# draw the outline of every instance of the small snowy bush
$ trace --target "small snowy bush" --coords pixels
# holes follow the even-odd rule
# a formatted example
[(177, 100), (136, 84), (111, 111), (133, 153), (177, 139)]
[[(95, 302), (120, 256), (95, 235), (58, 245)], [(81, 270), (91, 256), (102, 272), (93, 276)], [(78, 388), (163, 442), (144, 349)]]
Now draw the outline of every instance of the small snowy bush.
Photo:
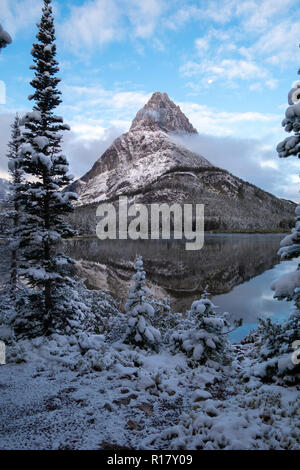
[(159, 330), (161, 334), (163, 342), (167, 344), (169, 343), (169, 339), (172, 332), (177, 330), (180, 326), (184, 320), (183, 314), (179, 312), (172, 311), (170, 304), (170, 298), (166, 297), (162, 300), (152, 297), (150, 301), (151, 304), (154, 309), (154, 315), (152, 319), (152, 324), (155, 328)]
[(11, 318), (11, 322), (17, 337), (35, 337), (41, 335), (48, 335), (53, 333), (68, 334), (75, 334), (83, 328), (85, 319), (88, 315), (87, 307), (82, 300), (79, 292), (81, 284), (69, 279), (63, 287), (58, 287), (53, 293), (53, 302), (51, 314), (47, 317), (41, 308), (43, 300), (43, 295), (40, 291), (27, 288), (23, 288), (22, 293), (16, 300), (16, 315)]
[[(69, 284), (55, 291), (55, 304), (46, 331), (45, 328), (45, 318), (41, 310), (40, 306), (43, 299), (41, 294), (38, 290), (34, 291), (24, 286), (17, 291), (16, 302), (16, 309), (12, 308), (6, 308), (6, 316), (3, 315), (3, 323), (12, 327), (18, 339), (23, 338), (31, 338), (43, 335), (47, 335), (56, 333), (64, 335), (78, 335), (83, 331), (89, 334), (104, 334), (109, 342), (120, 339), (124, 333), (125, 329), (125, 316), (118, 309), (116, 303), (111, 296), (104, 292), (95, 290), (88, 290), (81, 281), (75, 281), (69, 278)], [(0, 297), (1, 305), (5, 306), (8, 305), (9, 298), (8, 293), (1, 292)]]
[(151, 319), (154, 315), (154, 309), (147, 297), (148, 295), (148, 291), (145, 287), (145, 272), (143, 269), (143, 264), (142, 257), (139, 257), (135, 265), (136, 272), (132, 278), (134, 284), (130, 289), (129, 295), (125, 306), (125, 310), (128, 320), (127, 325), (128, 325), (125, 339), (125, 343), (133, 344), (143, 348), (149, 348), (157, 349), (158, 344), (161, 339), (161, 335), (159, 331), (151, 325)]
[(257, 375), (266, 380), (289, 384), (300, 384), (300, 364), (294, 363), (293, 358), (293, 345), (300, 337), (300, 311), (296, 308), (294, 308), (288, 320), (281, 325), (273, 322), (269, 319), (260, 319), (260, 324), (258, 328), (259, 336), (258, 349), (261, 362), (256, 371)]
[(215, 307), (211, 301), (207, 298), (207, 293), (205, 292), (200, 300), (194, 301), (190, 309), (187, 313), (187, 319), (185, 323), (185, 329), (173, 333), (170, 339), (174, 350), (180, 350), (193, 360), (201, 364), (205, 364), (209, 360), (215, 361), (224, 364), (229, 363), (230, 360), (227, 348), (228, 344), (227, 333), (229, 332), (230, 324), (227, 318), (229, 313), (225, 313), (221, 316), (217, 316), (215, 312)]

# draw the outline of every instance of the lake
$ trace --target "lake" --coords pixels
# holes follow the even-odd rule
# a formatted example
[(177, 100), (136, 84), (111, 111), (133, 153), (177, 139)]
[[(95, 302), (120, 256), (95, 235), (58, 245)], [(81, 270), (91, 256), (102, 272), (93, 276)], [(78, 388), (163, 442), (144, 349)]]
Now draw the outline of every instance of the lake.
[(151, 294), (161, 299), (169, 295), (172, 311), (183, 312), (189, 308), (192, 302), (200, 297), (207, 284), (212, 301), (219, 307), (218, 311), (229, 311), (232, 319), (244, 318), (244, 325), (230, 335), (230, 339), (236, 341), (246, 336), (257, 324), (259, 316), (269, 316), (274, 320), (281, 322), (288, 317), (290, 302), (273, 300), (273, 292), (270, 288), (270, 284), (281, 275), (296, 269), (298, 261), (287, 261), (279, 263), (278, 251), (280, 242), (285, 234), (206, 234), (203, 249), (198, 251), (185, 251), (185, 242), (170, 240), (137, 241), (127, 240), (113, 240), (101, 241), (96, 238), (75, 239), (64, 242), (66, 252), (78, 261), (77, 272), (89, 289), (107, 289), (114, 298), (119, 300), (121, 309), (126, 300), (134, 268), (134, 263), (137, 256), (142, 254), (147, 278), (147, 286)]

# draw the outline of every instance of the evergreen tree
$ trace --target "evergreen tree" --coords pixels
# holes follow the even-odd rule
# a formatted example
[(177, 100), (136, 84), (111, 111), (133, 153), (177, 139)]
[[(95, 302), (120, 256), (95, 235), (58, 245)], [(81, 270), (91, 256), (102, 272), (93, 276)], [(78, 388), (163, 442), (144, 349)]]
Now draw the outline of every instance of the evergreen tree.
[[(285, 118), (282, 122), (282, 125), (287, 132), (293, 132), (293, 135), (288, 137), (277, 145), (277, 150), (280, 158), (283, 158), (291, 156), (298, 156), (300, 159), (300, 82), (298, 80), (288, 94), (288, 101), (289, 105), (285, 113)], [(281, 248), (278, 252), (283, 260), (297, 258), (300, 256), (300, 205), (297, 205), (295, 212), (295, 225), (290, 234), (281, 241)], [(293, 293), (288, 290), (285, 292), (280, 289), (280, 283), (277, 282), (278, 291), (276, 296), (281, 299), (286, 298), (289, 300), (294, 300), (298, 309), (300, 309), (300, 294), (297, 289), (293, 289)], [(300, 265), (298, 265), (298, 272), (300, 269)], [(297, 73), (300, 74), (300, 68)], [(299, 285), (295, 287), (300, 287), (300, 283)]]
[[(170, 338), (174, 351), (179, 350), (183, 352), (194, 361), (203, 364), (210, 360), (225, 364), (230, 363), (230, 357), (228, 351), (228, 340), (227, 336), (230, 331), (230, 323), (227, 318), (229, 314), (226, 312), (220, 316), (216, 315), (216, 307), (207, 297), (209, 295), (206, 288), (200, 299), (193, 302), (191, 308), (187, 313), (187, 317), (183, 323), (182, 328), (179, 328)], [(241, 320), (234, 325), (237, 327), (241, 325)]]
[[(63, 122), (62, 117), (55, 115), (54, 110), (62, 101), (60, 97), (61, 93), (57, 87), (60, 80), (56, 75), (59, 70), (58, 63), (55, 58), (56, 54), (54, 19), (52, 13), (51, 0), (44, 0), (41, 20), (38, 26), (37, 42), (33, 44), (32, 54), (34, 63), (31, 67), (35, 72), (35, 76), (31, 82), (34, 92), (29, 99), (34, 101), (33, 111), (25, 115), (24, 120), (25, 129), (23, 133), (24, 142), (21, 149), (22, 167), (28, 179), (23, 185), (22, 190), (24, 203), (23, 208), (25, 219), (20, 228), (21, 247), (24, 260), (21, 266), (21, 272), (33, 290), (32, 295), (36, 306), (42, 314), (41, 318), (44, 333), (48, 333), (56, 329), (58, 324), (62, 326), (76, 311), (76, 306), (70, 297), (72, 289), (72, 282), (67, 276), (68, 267), (73, 261), (62, 253), (58, 253), (57, 247), (59, 240), (71, 236), (75, 233), (64, 219), (65, 215), (73, 210), (72, 201), (78, 197), (75, 193), (61, 191), (73, 179), (68, 173), (68, 163), (66, 158), (61, 152), (62, 131), (69, 129)], [(62, 299), (63, 295), (69, 302), (62, 307)], [(19, 324), (20, 328), (24, 327), (24, 321), (19, 317)], [(28, 302), (23, 299), (23, 306)]]
[(9, 199), (8, 201), (10, 208), (7, 214), (9, 218), (9, 227), (7, 231), (7, 236), (10, 242), (9, 246), (11, 251), (10, 282), (12, 296), (15, 297), (18, 273), (18, 264), (17, 255), (19, 243), (18, 235), (18, 231), (21, 220), (21, 190), (23, 179), (23, 172), (20, 157), (20, 153), (22, 141), (20, 126), (20, 120), (18, 114), (17, 114), (12, 125), (11, 139), (8, 144), (8, 151), (7, 155), (8, 159), (8, 167), (10, 175), (10, 184)]
[[(288, 95), (288, 103), (289, 105), (285, 113), (285, 119), (281, 122), (286, 132), (291, 132), (294, 134), (285, 139), (277, 145), (277, 151), (280, 158), (285, 158), (291, 156), (296, 156), (300, 159), (300, 80), (294, 84)], [(300, 205), (298, 205), (295, 212), (296, 217), (295, 219), (296, 223), (294, 228), (292, 229), (292, 233), (283, 239), (281, 243), (282, 248), (279, 253), (282, 259), (291, 259), (300, 256)], [(300, 74), (300, 68), (297, 73)]]
[(3, 28), (1, 24), (0, 25), (0, 52), (1, 50), (1, 49), (6, 47), (9, 44), (11, 44), (12, 40), (10, 36)]
[[(300, 368), (299, 364), (294, 364), (292, 360), (292, 355), (294, 351), (293, 346), (300, 338), (300, 263), (296, 271), (282, 276), (273, 283), (271, 287), (275, 292), (275, 297), (279, 299), (293, 300), (295, 305), (288, 320), (281, 325), (273, 324), (270, 319), (265, 320), (261, 319), (258, 331), (260, 334), (260, 353), (261, 357), (265, 362), (260, 372), (261, 376), (267, 376), (269, 379), (279, 377), (283, 382), (294, 383), (300, 381)], [(291, 156), (298, 156), (300, 159), (300, 82), (297, 82), (288, 94), (288, 105), (282, 125), (287, 132), (293, 132), (294, 135), (287, 138), (278, 144), (277, 149), (280, 158), (285, 158)], [(281, 241), (281, 247), (278, 253), (283, 260), (298, 258), (300, 255), (300, 204), (295, 209), (295, 225), (290, 234)]]
[(156, 349), (161, 337), (160, 332), (151, 325), (151, 318), (154, 314), (154, 309), (151, 304), (147, 299), (148, 294), (148, 290), (144, 287), (146, 282), (145, 279), (146, 275), (143, 269), (143, 263), (141, 255), (135, 265), (136, 272), (132, 278), (134, 282), (133, 286), (131, 286), (128, 299), (125, 305), (125, 311), (128, 317), (128, 325), (125, 342), (136, 345), (142, 348), (146, 348), (150, 347)]

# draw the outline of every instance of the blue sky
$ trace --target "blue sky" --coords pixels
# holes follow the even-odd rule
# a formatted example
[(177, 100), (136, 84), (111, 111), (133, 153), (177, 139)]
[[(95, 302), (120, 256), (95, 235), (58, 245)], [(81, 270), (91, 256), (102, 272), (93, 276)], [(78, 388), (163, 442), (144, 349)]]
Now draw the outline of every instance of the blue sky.
[[(54, 5), (57, 35), (58, 59), (61, 65), (63, 100), (60, 111), (73, 130), (66, 136), (64, 146), (74, 174), (78, 177), (85, 172), (117, 135), (127, 130), (133, 117), (155, 91), (166, 92), (179, 105), (199, 132), (199, 139), (188, 144), (215, 163), (277, 195), (298, 201), (298, 163), (296, 159), (278, 160), (275, 149), (277, 143), (288, 135), (281, 128), (289, 90), (298, 77), (300, 30), (300, 3), (294, 0), (224, 1), (164, 0), (55, 0)], [(0, 53), (0, 79), (6, 83), (6, 105), (0, 105), (0, 174), (5, 175), (5, 147), (9, 134), (9, 125), (14, 112), (28, 110), (31, 106), (26, 97), (31, 93), (29, 81), (32, 76), (29, 66), (32, 62), (30, 52), (37, 29), (35, 25), (40, 16), (42, 0), (0, 0), (0, 21), (13, 38), (13, 43)]]

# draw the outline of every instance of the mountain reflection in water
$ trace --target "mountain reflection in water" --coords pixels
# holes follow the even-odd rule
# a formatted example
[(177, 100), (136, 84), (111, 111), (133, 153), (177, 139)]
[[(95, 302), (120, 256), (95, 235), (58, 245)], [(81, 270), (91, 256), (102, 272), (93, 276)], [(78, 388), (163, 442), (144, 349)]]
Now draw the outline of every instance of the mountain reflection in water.
[(69, 240), (64, 244), (68, 254), (80, 262), (77, 266), (77, 272), (90, 289), (106, 289), (123, 304), (127, 296), (136, 257), (142, 254), (147, 275), (147, 286), (152, 294), (160, 298), (169, 296), (173, 311), (185, 311), (195, 299), (199, 298), (207, 284), (212, 297), (213, 302), (220, 307), (220, 311), (229, 311), (233, 319), (244, 318), (244, 326), (231, 335), (231, 339), (238, 340), (245, 336), (251, 328), (256, 326), (258, 316), (270, 315), (273, 319), (281, 321), (289, 316), (289, 306), (288, 302), (274, 300), (270, 286), (271, 282), (282, 274), (296, 268), (298, 262), (284, 262), (279, 264), (278, 250), (283, 234), (206, 234), (204, 248), (198, 251), (186, 251), (184, 242), (178, 241), (151, 241), (113, 240), (101, 241), (96, 238)]

